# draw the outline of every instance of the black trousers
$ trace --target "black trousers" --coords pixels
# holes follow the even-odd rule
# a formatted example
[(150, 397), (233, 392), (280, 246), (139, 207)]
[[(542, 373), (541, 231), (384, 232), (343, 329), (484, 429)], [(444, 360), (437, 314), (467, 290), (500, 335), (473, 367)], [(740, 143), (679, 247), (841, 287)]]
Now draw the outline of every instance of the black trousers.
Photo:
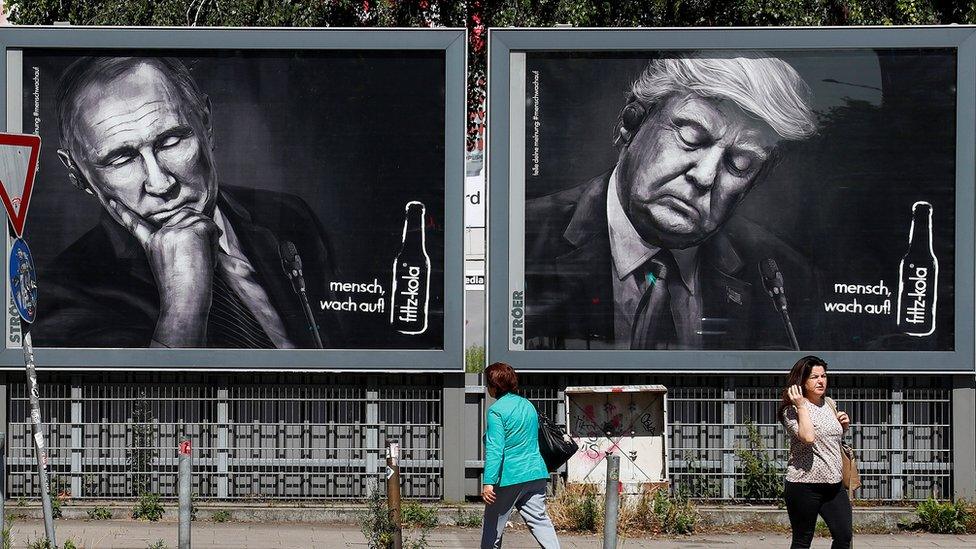
[(822, 517), (830, 531), (833, 541), (830, 549), (850, 549), (852, 538), (852, 510), (847, 491), (841, 483), (834, 484), (812, 483), (795, 483), (786, 481), (784, 495), (792, 532), (792, 543), (789, 549), (808, 549), (811, 545), (815, 530), (818, 513)]

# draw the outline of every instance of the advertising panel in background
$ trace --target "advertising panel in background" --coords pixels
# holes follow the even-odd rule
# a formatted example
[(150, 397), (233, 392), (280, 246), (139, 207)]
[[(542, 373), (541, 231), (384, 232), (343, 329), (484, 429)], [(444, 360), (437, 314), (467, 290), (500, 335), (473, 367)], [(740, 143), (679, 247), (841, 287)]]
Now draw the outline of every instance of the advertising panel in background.
[[(71, 29), (4, 29), (8, 128), (40, 135), (42, 143), (32, 207), (30, 236), (42, 296), (32, 334), (40, 363), (47, 357), (65, 367), (109, 366), (126, 355), (145, 365), (333, 369), (451, 369), (459, 367), (461, 309), (444, 296), (462, 288), (461, 224), (463, 145), (450, 140), (463, 124), (463, 31), (142, 31), (155, 40), (138, 40), (137, 30)], [(7, 322), (7, 346), (17, 346), (18, 325)], [(98, 350), (69, 359), (65, 349)]]

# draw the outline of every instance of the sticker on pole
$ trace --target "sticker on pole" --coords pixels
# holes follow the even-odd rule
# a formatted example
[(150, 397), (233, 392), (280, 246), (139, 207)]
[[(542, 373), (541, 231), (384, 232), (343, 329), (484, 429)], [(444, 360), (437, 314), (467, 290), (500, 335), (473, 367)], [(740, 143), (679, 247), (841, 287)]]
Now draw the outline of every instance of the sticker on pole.
[(12, 297), (16, 307), (22, 319), (27, 323), (31, 323), (36, 319), (37, 301), (37, 283), (33, 260), (29, 249), (24, 239), (18, 238), (13, 241), (8, 263)]
[(39, 136), (35, 135), (0, 133), (0, 195), (9, 220), (17, 237), (22, 237), (34, 179), (41, 142)]
[(191, 447), (191, 440), (185, 440), (180, 442), (179, 441), (179, 446), (178, 450), (180, 455), (185, 455), (190, 456), (192, 448)]

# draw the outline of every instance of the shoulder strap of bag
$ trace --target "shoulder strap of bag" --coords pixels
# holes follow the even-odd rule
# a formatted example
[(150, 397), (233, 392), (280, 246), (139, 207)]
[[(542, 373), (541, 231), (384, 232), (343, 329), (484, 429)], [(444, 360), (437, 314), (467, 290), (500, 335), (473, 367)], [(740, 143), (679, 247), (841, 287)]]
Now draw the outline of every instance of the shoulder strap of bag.
[[(836, 404), (832, 398), (828, 397), (824, 397), (827, 403), (832, 409), (836, 418), (838, 412), (836, 406)], [(844, 435), (842, 435), (841, 445), (843, 451), (844, 449), (846, 454), (845, 445), (843, 441)]]

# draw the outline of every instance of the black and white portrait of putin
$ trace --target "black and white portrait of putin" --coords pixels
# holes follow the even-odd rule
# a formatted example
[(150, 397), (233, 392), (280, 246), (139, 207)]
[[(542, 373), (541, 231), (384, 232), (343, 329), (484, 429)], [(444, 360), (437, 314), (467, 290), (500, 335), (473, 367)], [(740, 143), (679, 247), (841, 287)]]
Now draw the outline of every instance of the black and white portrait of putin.
[[(334, 272), (326, 234), (308, 206), (296, 196), (253, 188), (253, 181), (221, 181), (215, 153), (214, 108), (182, 61), (159, 57), (87, 57), (76, 60), (61, 75), (56, 98), (60, 137), (59, 155), (71, 183), (103, 209), (101, 221), (61, 253), (41, 276), (45, 294), (34, 336), (38, 345), (61, 347), (137, 347), (302, 348), (314, 344), (300, 301), (283, 270), (279, 250), (282, 241), (294, 242), (304, 261), (310, 293), (324, 296)], [(336, 320), (324, 315), (316, 319), (327, 347), (339, 340)]]
[(736, 209), (773, 169), (786, 143), (805, 140), (817, 131), (807, 85), (793, 67), (782, 59), (749, 52), (700, 52), (652, 58), (632, 84), (615, 126), (613, 144), (619, 149), (616, 165), (601, 175), (575, 187), (528, 201), (526, 208), (526, 260), (527, 348), (696, 349), (744, 349), (789, 348), (782, 323), (765, 293), (757, 266), (765, 258), (774, 258), (793, 286), (814, 288), (813, 272), (802, 255), (761, 225), (735, 215)]

